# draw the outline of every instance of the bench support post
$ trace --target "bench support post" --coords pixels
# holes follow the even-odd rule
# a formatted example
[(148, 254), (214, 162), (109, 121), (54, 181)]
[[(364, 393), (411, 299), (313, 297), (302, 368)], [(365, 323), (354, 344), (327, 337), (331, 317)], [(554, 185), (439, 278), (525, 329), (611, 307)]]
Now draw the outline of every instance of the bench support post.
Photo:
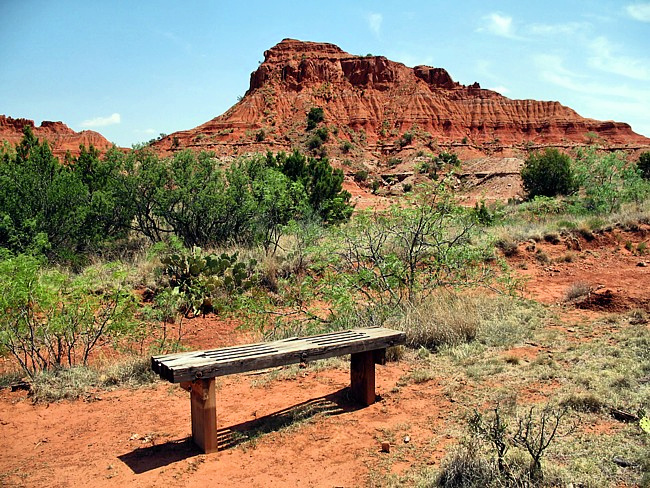
[(364, 405), (368, 406), (375, 402), (375, 351), (359, 352), (351, 354), (351, 393), (355, 400)]
[(194, 380), (191, 384), (191, 412), (192, 434), (193, 441), (205, 454), (217, 451), (217, 424), (216, 405), (215, 378)]

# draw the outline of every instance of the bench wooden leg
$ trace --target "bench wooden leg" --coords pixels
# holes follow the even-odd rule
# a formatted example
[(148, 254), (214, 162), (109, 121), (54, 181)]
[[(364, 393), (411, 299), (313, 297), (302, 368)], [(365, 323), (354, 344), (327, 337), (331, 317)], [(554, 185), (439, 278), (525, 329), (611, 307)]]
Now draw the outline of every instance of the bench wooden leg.
[(217, 424), (216, 405), (215, 378), (205, 379), (196, 380), (191, 383), (191, 411), (192, 433), (193, 442), (205, 453), (209, 453), (217, 451)]
[(362, 404), (367, 406), (373, 404), (375, 400), (375, 355), (373, 351), (357, 353), (351, 354), (351, 393), (355, 400)]

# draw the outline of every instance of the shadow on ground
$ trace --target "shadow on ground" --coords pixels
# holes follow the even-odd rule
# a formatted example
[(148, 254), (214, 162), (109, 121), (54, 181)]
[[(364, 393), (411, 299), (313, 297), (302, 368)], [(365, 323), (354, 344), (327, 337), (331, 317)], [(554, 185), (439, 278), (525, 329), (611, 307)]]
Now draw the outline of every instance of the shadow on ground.
[[(326, 417), (338, 415), (363, 408), (349, 399), (349, 388), (344, 388), (334, 393), (304, 402), (263, 417), (218, 429), (218, 451), (231, 449), (243, 443), (256, 440), (266, 434), (279, 431), (283, 429), (309, 420), (317, 416)], [(117, 457), (123, 462), (136, 474), (139, 474), (163, 467), (203, 453), (193, 443), (191, 437), (181, 439), (172, 440), (159, 444), (136, 449)]]

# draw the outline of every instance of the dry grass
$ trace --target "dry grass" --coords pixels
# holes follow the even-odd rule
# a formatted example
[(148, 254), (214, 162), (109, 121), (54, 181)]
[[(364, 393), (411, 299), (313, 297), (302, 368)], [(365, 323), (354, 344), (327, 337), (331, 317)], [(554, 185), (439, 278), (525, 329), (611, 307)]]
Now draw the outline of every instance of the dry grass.
[(582, 298), (587, 296), (591, 293), (592, 289), (591, 284), (584, 282), (575, 282), (569, 286), (565, 293), (564, 301), (571, 301)]
[(94, 368), (82, 366), (38, 373), (31, 384), (31, 392), (33, 400), (37, 402), (51, 402), (66, 399), (73, 399), (85, 396), (91, 395), (93, 391), (111, 389), (119, 387), (126, 387), (137, 388), (153, 384), (157, 381), (157, 376), (151, 371), (149, 358), (131, 358), (100, 368)]

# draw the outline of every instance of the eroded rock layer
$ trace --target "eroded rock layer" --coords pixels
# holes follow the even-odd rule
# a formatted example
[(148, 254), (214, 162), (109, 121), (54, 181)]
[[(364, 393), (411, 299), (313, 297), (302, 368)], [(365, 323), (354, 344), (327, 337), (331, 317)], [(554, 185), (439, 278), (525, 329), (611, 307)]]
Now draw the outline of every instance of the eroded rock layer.
[(25, 126), (30, 126), (38, 140), (48, 140), (53, 153), (61, 159), (68, 151), (73, 155), (78, 155), (80, 150), (80, 145), (84, 145), (88, 148), (91, 145), (103, 152), (113, 145), (100, 134), (94, 131), (86, 130), (80, 132), (76, 132), (71, 129), (62, 122), (43, 121), (40, 126), (36, 126), (33, 120), (21, 118), (14, 118), (3, 115), (0, 115), (0, 141), (6, 140), (13, 145), (18, 144), (21, 140), (23, 136), (23, 131)]
[(270, 149), (287, 149), (305, 140), (306, 115), (312, 107), (323, 107), (327, 126), (338, 143), (348, 141), (374, 149), (390, 148), (399, 143), (402, 135), (408, 131), (420, 142), (433, 141), (440, 143), (460, 142), (474, 144), (496, 143), (506, 145), (531, 143), (544, 145), (584, 143), (595, 137), (604, 143), (618, 145), (647, 145), (650, 140), (633, 132), (627, 123), (582, 118), (573, 110), (554, 101), (513, 100), (474, 84), (467, 86), (456, 83), (445, 69), (425, 66), (408, 67), (380, 56), (357, 56), (349, 54), (332, 44), (286, 39), (264, 53), (266, 59), (251, 76), (250, 87), (243, 98), (225, 113), (193, 129), (172, 134), (157, 143), (158, 149), (163, 151), (189, 147), (205, 148), (223, 153), (235, 149), (255, 151)]

